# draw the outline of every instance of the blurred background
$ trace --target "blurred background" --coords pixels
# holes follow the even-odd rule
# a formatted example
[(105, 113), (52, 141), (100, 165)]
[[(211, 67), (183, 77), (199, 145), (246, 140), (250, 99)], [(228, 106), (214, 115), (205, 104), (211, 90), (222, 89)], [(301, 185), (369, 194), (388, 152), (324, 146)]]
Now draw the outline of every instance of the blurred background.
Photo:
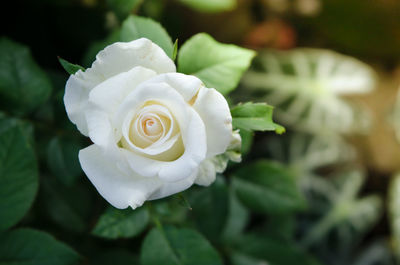
[[(59, 185), (52, 180), (43, 178), (37, 202), (22, 223), (51, 232), (89, 256), (99, 250), (113, 246), (109, 241), (93, 243), (91, 239), (84, 239), (84, 232), (92, 227), (105, 206), (86, 180), (76, 183), (77, 178), (82, 176), (76, 154), (80, 148), (88, 143), (69, 132), (74, 129), (67, 119), (61, 101), (68, 76), (60, 66), (57, 56), (86, 67), (90, 66), (99, 50), (118, 39), (118, 31), (125, 18), (132, 14), (153, 18), (164, 26), (173, 40), (178, 39), (179, 46), (197, 32), (207, 32), (220, 42), (231, 43), (256, 50), (258, 54), (239, 86), (228, 98), (231, 104), (248, 101), (265, 102), (275, 106), (274, 120), (286, 127), (286, 134), (240, 132), (243, 139), (243, 168), (236, 172), (238, 165), (230, 165), (227, 174), (246, 174), (246, 165), (261, 159), (272, 161), (292, 174), (308, 205), (304, 210), (282, 214), (273, 212), (266, 215), (250, 207), (237, 215), (241, 233), (256, 233), (283, 243), (277, 246), (270, 242), (250, 240), (254, 245), (239, 242), (236, 246), (240, 251), (230, 254), (229, 247), (213, 237), (208, 230), (200, 225), (200, 230), (223, 254), (226, 263), (235, 265), (254, 264), (292, 265), (297, 264), (357, 265), (400, 264), (400, 172), (400, 57), (400, 0), (202, 0), (20, 0), (10, 1), (0, 9), (1, 34), (29, 48), (35, 61), (48, 75), (52, 83), (53, 91), (48, 102), (33, 114), (34, 119), (52, 125), (55, 132), (38, 139), (47, 148), (36, 148), (41, 159), (42, 175), (61, 174), (66, 186), (56, 193), (52, 187)], [(164, 219), (172, 223), (196, 223), (196, 212), (194, 201), (193, 213), (182, 213), (182, 207)], [(118, 247), (134, 249), (140, 246), (140, 238), (136, 241), (118, 241)], [(61, 169), (52, 161), (54, 152), (61, 152), (65, 157)], [(312, 262), (299, 259), (298, 249), (315, 257)], [(188, 195), (189, 201), (199, 197), (197, 190)], [(48, 130), (39, 126), (34, 135)], [(224, 241), (235, 241), (225, 234)], [(253, 204), (242, 198), (244, 206)], [(282, 259), (285, 254), (294, 258)], [(92, 193), (79, 192), (86, 189)], [(74, 231), (71, 235), (64, 231)]]

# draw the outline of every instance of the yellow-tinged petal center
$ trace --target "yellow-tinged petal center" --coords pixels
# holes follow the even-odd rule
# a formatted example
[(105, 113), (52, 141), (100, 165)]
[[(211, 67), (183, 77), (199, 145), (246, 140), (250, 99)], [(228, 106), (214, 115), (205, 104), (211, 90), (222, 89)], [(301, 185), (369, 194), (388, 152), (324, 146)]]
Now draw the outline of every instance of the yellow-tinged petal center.
[(154, 101), (148, 101), (134, 114), (126, 121), (129, 122), (121, 142), (122, 146), (123, 147), (136, 152), (140, 152), (141, 154), (151, 158), (163, 161), (173, 161), (182, 155), (184, 151), (183, 143), (180, 131), (179, 125), (170, 111), (164, 104)]
[(143, 130), (144, 131), (146, 135), (151, 136), (159, 135), (162, 131), (163, 128), (162, 127), (159, 121), (153, 118), (148, 118), (142, 122)]

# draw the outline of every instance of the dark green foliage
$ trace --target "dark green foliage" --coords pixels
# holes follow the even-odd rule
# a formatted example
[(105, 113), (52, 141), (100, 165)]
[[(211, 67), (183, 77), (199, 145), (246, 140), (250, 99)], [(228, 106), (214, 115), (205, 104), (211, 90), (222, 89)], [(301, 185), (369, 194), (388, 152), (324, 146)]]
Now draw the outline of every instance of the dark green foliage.
[[(272, 1), (200, 0), (57, 0), (21, 1), (10, 16), (2, 16), (8, 37), (0, 37), (0, 265), (270, 265), (394, 265), (400, 249), (400, 181), (397, 173), (390, 184), (388, 216), (381, 218), (385, 212), (382, 197), (389, 172), (384, 173), (380, 181), (367, 178), (356, 159), (356, 151), (338, 134), (350, 126), (364, 131), (369, 121), (355, 109), (346, 107), (335, 91), (345, 92), (347, 87), (359, 92), (372, 90), (377, 80), (372, 68), (350, 57), (360, 54), (367, 60), (373, 58), (383, 71), (395, 72), (399, 50), (398, 18), (384, 17), (395, 14), (399, 4), (389, 0), (376, 3), (372, 0), (358, 1), (333, 0), (319, 1), (322, 10), (313, 17), (303, 18), (296, 13), (302, 1), (279, 1), (288, 3), (287, 10), (275, 10)], [(66, 115), (63, 99), (65, 84), (69, 76), (90, 67), (99, 51), (116, 42), (129, 42), (140, 38), (148, 38), (163, 49), (176, 64), (178, 72), (197, 76), (208, 88), (214, 88), (226, 97), (231, 109), (233, 130), (238, 130), (242, 140), (242, 163), (230, 163), (209, 187), (194, 186), (179, 194), (159, 200), (147, 202), (136, 210), (112, 208), (99, 194), (81, 169), (78, 152), (93, 142), (81, 136)], [(351, 56), (343, 56), (329, 50), (307, 49), (275, 51), (267, 50), (260, 51), (250, 70), (246, 73), (256, 54), (247, 34), (258, 28), (258, 23), (269, 31), (260, 33), (258, 37), (272, 38), (268, 46), (278, 45), (282, 39), (295, 42), (295, 34), (300, 42), (291, 44), (340, 50)], [(352, 83), (346, 79), (356, 73)], [(371, 189), (380, 193), (370, 196)], [(5, 3), (2, 11), (9, 13)], [(389, 102), (385, 113), (391, 110)], [(224, 43), (247, 44), (242, 46)], [(385, 224), (388, 218), (390, 229)]]
[(13, 113), (20, 116), (29, 114), (47, 100), (50, 95), (52, 88), (51, 84), (46, 74), (35, 62), (32, 57), (28, 48), (20, 44), (5, 38), (0, 38), (0, 100), (1, 110)]
[(134, 211), (131, 209), (121, 210), (109, 207), (103, 215), (101, 216), (93, 230), (92, 233), (97, 236), (110, 239), (124, 238), (128, 238), (133, 237), (141, 233), (147, 227), (149, 220), (149, 214), (147, 208), (140, 208)]
[(303, 209), (305, 208), (305, 201), (297, 187), (293, 173), (283, 166), (275, 162), (265, 161), (262, 160), (246, 166), (244, 166), (234, 173), (233, 185), (239, 198), (243, 203), (245, 205), (255, 212), (275, 214), (277, 213), (281, 214)]
[(58, 57), (60, 63), (66, 72), (72, 75), (73, 74), (80, 70), (84, 71), (85, 70), (82, 66), (75, 64), (73, 64), (65, 60), (60, 57)]
[[(181, 229), (173, 227), (167, 227), (163, 228), (155, 228), (151, 231), (149, 233), (143, 242), (141, 253), (141, 265), (156, 265), (160, 264), (171, 265), (179, 264), (184, 265), (223, 265), (222, 261), (217, 252), (203, 236), (194, 230), (188, 229)], [(157, 249), (157, 254), (153, 251)]]
[(28, 265), (73, 265), (78, 263), (79, 256), (73, 249), (58, 241), (53, 237), (46, 233), (31, 229), (19, 229), (10, 231), (0, 234), (0, 263), (3, 264)]
[(38, 187), (38, 171), (36, 158), (34, 152), (27, 136), (26, 128), (16, 124), (12, 126), (13, 121), (1, 120), (0, 125), (0, 221), (0, 231), (8, 228), (14, 225), (26, 214), (34, 200)]
[(229, 202), (229, 194), (228, 188), (225, 183), (223, 177), (219, 177), (208, 189), (202, 189), (192, 192), (190, 199), (190, 202), (192, 209), (191, 213), (200, 231), (213, 241), (219, 240), (220, 237), (227, 222)]

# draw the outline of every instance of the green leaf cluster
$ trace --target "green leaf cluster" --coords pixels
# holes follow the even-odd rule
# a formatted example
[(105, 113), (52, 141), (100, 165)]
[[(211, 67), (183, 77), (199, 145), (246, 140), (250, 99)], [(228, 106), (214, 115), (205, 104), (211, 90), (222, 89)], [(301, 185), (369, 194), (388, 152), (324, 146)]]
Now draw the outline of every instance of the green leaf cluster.
[(28, 48), (5, 38), (0, 38), (0, 103), (2, 109), (19, 116), (27, 115), (36, 109), (49, 98), (52, 88), (49, 78), (42, 69), (40, 69), (33, 59)]
[[(264, 207), (256, 212), (266, 215), (275, 214), (273, 207), (266, 206), (265, 199), (272, 200), (275, 208), (284, 207), (278, 214), (291, 214), (304, 209), (302, 196), (298, 191), (294, 180), (283, 166), (266, 161), (250, 164), (247, 169), (233, 171), (231, 180), (220, 174), (212, 187), (192, 189), (177, 197), (149, 203), (136, 210), (107, 207), (88, 180), (84, 177), (78, 161), (78, 152), (87, 144), (69, 122), (64, 112), (62, 99), (67, 76), (57, 72), (46, 72), (37, 65), (26, 47), (4, 38), (0, 44), (0, 54), (4, 55), (0, 77), (1, 100), (17, 103), (13, 105), (1, 104), (0, 127), (0, 218), (0, 263), (9, 264), (90, 264), (152, 264), (223, 264), (227, 261), (236, 265), (237, 251), (233, 243), (249, 232), (245, 230), (250, 220), (250, 213), (258, 204)], [(159, 45), (173, 59), (177, 58), (178, 70), (184, 73), (196, 75), (207, 85), (216, 89), (225, 95), (234, 90), (255, 54), (253, 51), (231, 45), (219, 43), (207, 34), (199, 34), (188, 40), (178, 50), (178, 41), (173, 42), (165, 29), (158, 23), (150, 19), (129, 14), (118, 29), (105, 41), (94, 45), (88, 54), (94, 54), (105, 45), (118, 41), (129, 41), (144, 37)], [(247, 138), (247, 153), (251, 147), (252, 131), (273, 131), (282, 132), (284, 128), (272, 122), (272, 106), (250, 103), (232, 107), (235, 127), (242, 129), (243, 139)], [(85, 71), (83, 67), (58, 58), (61, 65), (68, 74)], [(247, 252), (245, 257), (267, 261), (275, 258), (267, 256), (260, 257)], [(243, 178), (243, 170), (253, 172), (255, 177), (248, 179)], [(103, 245), (111, 240), (113, 247), (104, 249)], [(118, 6), (117, 1), (108, 1), (110, 5)], [(249, 191), (252, 198), (246, 198)], [(50, 233), (56, 235), (58, 239), (53, 238)], [(19, 228), (26, 226), (34, 228)], [(284, 243), (277, 241), (277, 245)]]
[[(235, 104), (236, 89), (255, 55), (253, 51), (236, 46), (221, 43), (204, 33), (195, 35), (179, 45), (157, 21), (131, 14), (149, 1), (109, 0), (105, 2), (123, 23), (114, 26), (108, 38), (92, 45), (85, 56), (85, 67), (92, 62), (96, 53), (107, 45), (119, 41), (131, 41), (143, 37), (148, 38), (161, 47), (171, 59), (176, 60), (178, 72), (198, 76), (207, 87), (214, 88), (223, 94), (231, 104), (232, 124), (242, 137), (243, 164), (229, 164), (224, 175), (217, 175), (216, 181), (209, 187), (194, 187), (174, 197), (150, 202), (135, 210), (113, 208), (107, 205), (81, 170), (78, 159), (79, 150), (88, 145), (66, 118), (62, 100), (67, 74), (51, 71), (46, 72), (37, 65), (25, 46), (6, 39), (0, 40), (0, 100), (1, 104), (0, 129), (0, 264), (66, 264), (126, 265), (179, 264), (197, 265), (210, 264), (257, 265), (261, 264), (284, 265), (317, 265), (324, 261), (334, 260), (330, 264), (350, 264), (349, 256), (356, 265), (365, 264), (365, 260), (377, 261), (387, 253), (388, 247), (379, 242), (370, 246), (370, 251), (384, 253), (371, 258), (369, 251), (354, 257), (349, 254), (381, 216), (382, 200), (376, 195), (359, 196), (364, 179), (361, 171), (342, 171), (329, 178), (321, 178), (319, 170), (346, 162), (353, 162), (354, 150), (338, 137), (327, 138), (290, 131), (286, 136), (271, 134), (254, 136), (255, 131), (273, 131), (280, 135), (286, 130), (274, 121), (273, 114), (278, 109), (264, 102)], [(266, 83), (276, 85), (283, 90), (294, 85), (309, 85), (286, 78), (301, 70), (297, 65), (302, 59), (301, 54), (294, 63), (278, 60), (280, 75), (273, 71), (273, 64), (269, 58), (266, 64), (272, 72)], [(197, 1), (181, 0), (180, 2), (201, 11), (216, 12), (233, 9), (236, 1)], [(390, 195), (392, 219), (393, 241), (397, 243), (396, 212), (396, 181)], [(62, 67), (70, 74), (86, 70), (80, 66), (59, 58)], [(306, 111), (290, 97), (283, 106)], [(311, 98), (319, 94), (318, 86), (312, 86)], [(283, 78), (287, 83), (277, 82)]]
[(6, 232), (0, 235), (0, 261), (2, 264), (41, 265), (63, 265), (76, 264), (80, 257), (73, 249), (58, 241), (55, 238), (48, 234), (40, 231), (25, 228), (21, 228)]
[(270, 214), (282, 214), (305, 208), (305, 203), (300, 192), (297, 187), (293, 173), (291, 172), (283, 166), (272, 162), (261, 160), (249, 165), (241, 167), (235, 174), (236, 178), (234, 179), (233, 184), (237, 192), (237, 194), (243, 203), (255, 212)]
[(207, 87), (215, 88), (224, 95), (225, 95), (232, 91), (237, 86), (242, 75), (249, 66), (252, 59), (255, 55), (253, 51), (232, 45), (218, 43), (210, 35), (203, 33), (201, 33), (194, 36), (190, 39), (181, 47), (178, 58), (178, 71), (183, 73), (197, 76), (204, 82)]
[(285, 128), (273, 122), (272, 118), (273, 112), (273, 107), (265, 103), (251, 103), (249, 102), (244, 104), (240, 104), (232, 108), (231, 111), (233, 119), (233, 126), (240, 129), (251, 131), (274, 131), (279, 134), (285, 133)]
[[(144, 37), (151, 40), (162, 48), (174, 61), (177, 56), (178, 71), (185, 74), (194, 75), (201, 79), (207, 87), (214, 88), (224, 95), (227, 95), (237, 87), (242, 76), (249, 67), (251, 62), (255, 55), (254, 51), (233, 45), (219, 43), (206, 33), (200, 33), (187, 40), (178, 51), (178, 40), (173, 44), (171, 38), (163, 27), (158, 23), (148, 18), (131, 15), (123, 21), (121, 28), (113, 32), (105, 41), (94, 44), (89, 50), (86, 57), (91, 59), (99, 50), (112, 43), (118, 41), (122, 41), (127, 42)], [(235, 128), (251, 131), (275, 131), (279, 134), (283, 134), (285, 128), (272, 121), (273, 107), (264, 103), (247, 103), (238, 105), (232, 108), (233, 124)], [(60, 62), (66, 71), (71, 74), (75, 73), (79, 69), (84, 70), (80, 66), (72, 64), (60, 58)]]
[(130, 209), (122, 210), (118, 210), (112, 207), (109, 207), (106, 212), (102, 214), (92, 232), (95, 235), (101, 237), (110, 239), (125, 238), (133, 237), (137, 235), (143, 231), (147, 226), (149, 222), (149, 214), (147, 208), (140, 208), (134, 212)]
[[(222, 265), (222, 261), (218, 253), (202, 235), (191, 229), (180, 229), (173, 227), (166, 227), (162, 228), (155, 228), (151, 231), (149, 233), (143, 242), (141, 257), (141, 263), (148, 265), (165, 264), (172, 265), (177, 264), (192, 265), (199, 264)], [(157, 249), (157, 254), (155, 255), (154, 250)]]
[(352, 57), (340, 54), (329, 50), (306, 48), (301, 48), (288, 51), (281, 51), (269, 50), (261, 51), (250, 70), (243, 79), (243, 84), (246, 89), (245, 99), (265, 100), (276, 107), (278, 121), (297, 130), (309, 132), (316, 134), (323, 131), (328, 133), (332, 131), (341, 133), (360, 132), (366, 132), (370, 124), (370, 118), (367, 111), (359, 105), (347, 101), (343, 96), (350, 95), (364, 94), (373, 90), (376, 84), (376, 74), (368, 65)]
[(0, 122), (0, 185), (0, 220), (2, 220), (0, 224), (0, 231), (9, 228), (16, 224), (28, 211), (32, 204), (38, 189), (38, 170), (37, 159), (27, 137), (24, 133), (22, 126), (18, 124), (10, 125), (7, 120), (2, 119)]
[[(234, 90), (237, 86), (241, 77), (250, 65), (251, 61), (255, 55), (256, 52), (233, 45), (219, 43), (207, 34), (203, 33), (197, 34), (185, 42), (178, 51), (178, 42), (173, 43), (171, 38), (163, 27), (159, 23), (148, 18), (132, 15), (123, 21), (121, 28), (114, 31), (108, 38), (101, 42), (97, 43), (89, 49), (86, 62), (92, 61), (96, 53), (106, 46), (114, 42), (119, 41), (127, 42), (141, 38), (148, 38), (163, 49), (170, 58), (174, 59), (178, 56), (178, 71), (187, 74), (194, 75), (201, 79), (207, 87), (214, 88), (225, 95)], [(63, 59), (62, 63), (67, 72), (71, 73), (69, 69), (74, 67), (72, 64), (66, 65)]]
[(39, 159), (35, 134), (36, 129), (31, 119), (37, 115), (52, 93), (52, 85), (49, 77), (35, 62), (27, 47), (3, 37), (0, 41), (0, 95), (1, 105), (0, 126), (0, 264), (60, 265), (76, 264), (80, 259), (79, 253), (47, 233), (36, 229), (24, 228), (12, 228), (31, 218), (33, 205), (38, 193), (39, 183)]
[[(135, 40), (141, 38), (147, 38), (162, 48), (169, 57), (173, 58), (174, 54), (175, 46), (173, 43), (171, 38), (168, 33), (161, 24), (149, 18), (137, 16), (138, 15), (130, 15), (122, 22), (121, 26), (113, 31), (106, 39), (98, 41), (91, 45), (86, 53), (84, 60), (84, 65), (89, 66), (94, 60), (97, 53), (108, 45), (119, 41), (123, 42), (127, 42)], [(69, 74), (70, 72), (66, 69)]]

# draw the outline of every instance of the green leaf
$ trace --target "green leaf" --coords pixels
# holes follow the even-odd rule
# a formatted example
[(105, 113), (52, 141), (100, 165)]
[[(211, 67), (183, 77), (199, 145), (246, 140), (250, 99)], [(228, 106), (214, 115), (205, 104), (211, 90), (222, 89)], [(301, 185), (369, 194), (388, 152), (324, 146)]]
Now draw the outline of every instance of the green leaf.
[(85, 66), (90, 66), (93, 61), (95, 60), (96, 54), (107, 46), (113, 43), (120, 41), (127, 42), (141, 38), (147, 38), (154, 42), (162, 48), (171, 59), (174, 55), (174, 49), (177, 49), (177, 41), (176, 46), (173, 44), (171, 39), (166, 30), (157, 22), (149, 18), (140, 17), (138, 16), (132, 15), (125, 19), (120, 30), (116, 30), (111, 33), (106, 39), (98, 41), (93, 43), (86, 52), (83, 61)]
[(16, 230), (10, 231), (0, 235), (0, 264), (9, 265), (69, 265), (76, 264), (79, 260), (79, 255), (72, 249), (63, 243), (58, 241), (49, 234), (39, 231), (31, 229), (18, 229)]
[(243, 77), (242, 84), (244, 88), (246, 101), (251, 100), (264, 101), (275, 106), (275, 115), (279, 122), (303, 131), (320, 134), (322, 130), (326, 133), (337, 132), (364, 132), (370, 126), (370, 118), (368, 113), (360, 106), (347, 101), (343, 96), (348, 95), (364, 94), (372, 91), (376, 84), (376, 74), (372, 68), (354, 58), (331, 51), (319, 49), (295, 49), (288, 51), (276, 51), (268, 50), (260, 53), (254, 61), (251, 68)]
[(73, 64), (65, 60), (60, 57), (58, 57), (58, 59), (60, 63), (66, 72), (72, 75), (76, 73), (76, 72), (80, 70), (85, 71), (85, 67), (84, 69), (82, 66), (75, 64)]
[[(381, 198), (377, 195), (369, 195), (358, 199), (358, 197), (365, 179), (363, 172), (355, 170), (353, 171), (340, 172), (340, 175), (330, 177), (334, 181), (336, 192), (330, 199), (330, 207), (323, 212), (323, 216), (316, 218), (313, 214), (312, 219), (314, 222), (304, 235), (300, 243), (304, 247), (322, 247), (324, 242), (326, 242), (329, 235), (335, 234), (336, 240), (329, 240), (329, 248), (333, 250), (336, 249), (350, 249), (377, 223), (381, 216), (383, 203)], [(314, 210), (311, 206), (309, 210)]]
[(22, 45), (5, 38), (0, 38), (0, 103), (1, 109), (11, 112), (18, 115), (24, 115), (31, 112), (47, 100), (50, 95), (52, 88), (51, 83), (44, 71), (36, 64), (32, 57), (28, 48)]
[[(178, 264), (183, 265), (201, 265), (205, 264), (210, 265), (222, 265), (222, 261), (218, 253), (202, 235), (195, 231), (190, 229), (180, 229), (173, 227), (165, 227), (165, 229), (154, 228), (145, 238), (142, 246), (141, 255), (141, 265), (157, 265), (161, 264), (166, 265), (174, 265)], [(158, 252), (155, 254), (155, 249)]]
[(265, 235), (271, 238), (273, 238), (287, 241), (292, 240), (293, 236), (295, 233), (297, 223), (294, 214), (287, 214), (283, 215), (274, 215), (268, 216), (267, 224), (266, 224), (265, 228), (266, 232)]
[(252, 59), (255, 55), (254, 51), (246, 49), (230, 44), (222, 44), (216, 41), (210, 36), (204, 33), (201, 33), (194, 36), (184, 43), (180, 50), (178, 58), (178, 71), (183, 73), (197, 76), (204, 82), (207, 87), (215, 88), (220, 92), (225, 95), (232, 91), (237, 86), (242, 75), (248, 68)]
[(239, 133), (242, 140), (241, 151), (242, 156), (249, 154), (250, 150), (251, 150), (254, 139), (254, 132), (246, 130), (240, 130)]
[(217, 241), (224, 228), (227, 221), (229, 197), (228, 190), (223, 177), (217, 177), (216, 181), (208, 188), (200, 188), (199, 190), (191, 192), (190, 201), (192, 208), (193, 219), (194, 219), (201, 232), (208, 238), (213, 241)]
[[(242, 253), (238, 252), (232, 252), (229, 257), (231, 265), (256, 265), (265, 264), (265, 262), (263, 260), (248, 256)], [(267, 263), (268, 265), (270, 264), (268, 263)]]
[(185, 202), (182, 201), (182, 197), (178, 196), (174, 196), (171, 200), (158, 200), (154, 201), (151, 205), (155, 215), (159, 218), (161, 223), (181, 223), (186, 220), (188, 208)]
[(0, 230), (6, 229), (17, 223), (26, 213), (31, 206), (35, 197), (38, 187), (38, 168), (36, 158), (33, 150), (29, 143), (29, 139), (23, 127), (17, 125), (2, 129), (0, 127), (0, 221)]
[(295, 179), (290, 170), (277, 163), (264, 160), (261, 160), (242, 167), (234, 173), (233, 185), (239, 198), (244, 205), (256, 212), (263, 213), (269, 213), (274, 214), (291, 212), (305, 208), (305, 201), (296, 185)]
[[(315, 265), (319, 264), (313, 257), (309, 256), (301, 251), (291, 244), (282, 242), (262, 236), (254, 234), (250, 234), (239, 237), (237, 241), (233, 242), (233, 248), (237, 250), (236, 253), (240, 253), (252, 258), (253, 259), (258, 259), (260, 263), (255, 263), (258, 264), (265, 263), (273, 265)], [(235, 264), (244, 264), (242, 263), (234, 263)]]
[(118, 17), (118, 18), (122, 19), (126, 18), (129, 14), (135, 11), (142, 4), (143, 0), (107, 0), (107, 3), (109, 7), (113, 10)]
[(299, 177), (302, 187), (312, 188), (316, 183), (309, 180), (314, 174), (309, 174), (320, 168), (337, 166), (338, 165), (351, 162), (355, 159), (356, 155), (354, 148), (339, 135), (334, 134), (324, 135), (316, 135), (305, 133), (295, 132), (297, 133), (291, 133), (283, 137), (274, 135), (265, 147), (268, 151), (268, 156), (271, 156), (275, 160), (284, 161), (289, 166), (296, 169), (303, 176)]
[(123, 22), (121, 30), (121, 41), (127, 42), (141, 38), (145, 38), (149, 39), (156, 44), (161, 47), (170, 58), (172, 58), (173, 54), (174, 47), (171, 39), (166, 30), (157, 22), (149, 18), (147, 18), (131, 15)]
[(44, 206), (47, 214), (53, 222), (65, 229), (72, 232), (81, 233), (87, 230), (87, 226), (91, 212), (93, 198), (91, 197), (92, 193), (88, 192), (88, 186), (82, 185), (85, 183), (78, 183), (70, 187), (65, 186), (57, 179), (51, 176), (45, 176), (41, 183), (40, 204)]
[(179, 0), (181, 3), (186, 5), (189, 7), (202, 12), (213, 13), (227, 11), (233, 10), (236, 6), (238, 1), (234, 0)]
[(100, 218), (93, 230), (92, 233), (97, 236), (110, 239), (124, 238), (128, 238), (133, 237), (139, 234), (147, 227), (149, 220), (149, 214), (147, 209), (143, 207), (139, 208), (135, 210), (130, 209), (121, 210), (110, 207), (106, 211)]
[(178, 50), (178, 39), (176, 39), (174, 43), (173, 51), (172, 60), (175, 61), (177, 56)]
[(274, 131), (279, 134), (285, 133), (285, 128), (273, 122), (272, 118), (273, 112), (273, 107), (265, 103), (254, 103), (248, 102), (244, 104), (239, 104), (231, 109), (231, 113), (233, 118), (233, 126), (237, 128), (246, 130), (251, 131)]
[(82, 172), (78, 157), (79, 150), (83, 147), (78, 143), (69, 139), (64, 138), (54, 137), (49, 143), (47, 150), (47, 163), (53, 175), (59, 179), (62, 183), (70, 187), (82, 173)]
[(249, 220), (249, 213), (247, 210), (238, 199), (233, 189), (230, 189), (229, 194), (229, 208), (228, 212), (227, 221), (223, 231), (223, 237), (225, 242), (230, 240), (240, 235), (243, 231)]
[(22, 120), (17, 118), (13, 118), (5, 115), (0, 114), (0, 133), (12, 128), (18, 126), (20, 127), (22, 132), (28, 141), (29, 144), (33, 149), (34, 145), (34, 128), (32, 124), (28, 121), (26, 120)]

